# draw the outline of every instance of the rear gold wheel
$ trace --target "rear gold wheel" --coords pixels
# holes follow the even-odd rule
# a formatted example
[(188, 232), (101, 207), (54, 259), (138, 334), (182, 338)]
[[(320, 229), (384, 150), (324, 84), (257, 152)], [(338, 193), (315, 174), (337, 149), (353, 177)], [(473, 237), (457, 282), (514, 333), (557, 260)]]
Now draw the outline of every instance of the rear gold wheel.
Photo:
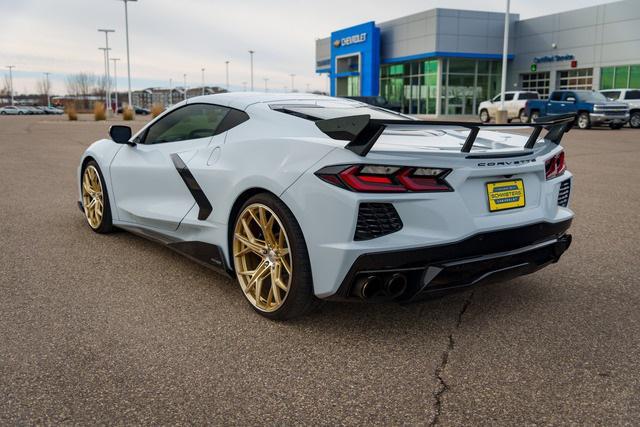
[(255, 309), (264, 312), (273, 312), (281, 308), (288, 296), (293, 276), (293, 268), (292, 255), (286, 230), (281, 220), (272, 209), (262, 203), (253, 203), (244, 208), (237, 219), (234, 232), (233, 247), (234, 264), (238, 280), (245, 296)]

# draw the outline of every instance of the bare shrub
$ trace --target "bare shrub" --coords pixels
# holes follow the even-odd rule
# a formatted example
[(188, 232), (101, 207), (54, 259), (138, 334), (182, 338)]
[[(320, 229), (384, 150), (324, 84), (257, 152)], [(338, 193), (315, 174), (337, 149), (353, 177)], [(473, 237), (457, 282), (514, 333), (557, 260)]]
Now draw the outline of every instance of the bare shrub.
[(134, 111), (131, 107), (127, 106), (124, 106), (122, 112), (123, 120), (127, 121), (134, 120), (135, 114), (134, 116)]
[(94, 117), (95, 121), (99, 121), (106, 120), (106, 111), (105, 104), (102, 102), (96, 102), (94, 105)]
[(158, 104), (153, 104), (151, 108), (151, 114), (153, 118), (154, 118), (161, 114), (165, 109), (162, 105)]

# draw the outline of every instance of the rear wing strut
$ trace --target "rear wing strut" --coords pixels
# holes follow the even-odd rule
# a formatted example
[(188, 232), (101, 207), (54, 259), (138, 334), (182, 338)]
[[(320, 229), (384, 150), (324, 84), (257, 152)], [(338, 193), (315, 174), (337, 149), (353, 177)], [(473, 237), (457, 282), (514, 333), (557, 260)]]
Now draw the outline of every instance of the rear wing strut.
[(468, 122), (442, 121), (398, 120), (389, 120), (371, 119), (369, 115), (356, 115), (316, 121), (317, 127), (324, 133), (333, 139), (349, 141), (345, 148), (363, 157), (367, 155), (386, 128), (392, 128), (396, 129), (420, 127), (436, 127), (440, 129), (464, 128), (470, 131), (460, 151), (465, 154), (470, 152), (480, 130), (492, 130), (527, 127), (532, 127), (533, 130), (524, 146), (525, 149), (532, 149), (539, 138), (542, 130), (546, 130), (545, 139), (559, 145), (564, 134), (570, 130), (575, 120), (576, 114), (565, 114), (538, 118), (535, 123), (511, 124), (483, 124)]

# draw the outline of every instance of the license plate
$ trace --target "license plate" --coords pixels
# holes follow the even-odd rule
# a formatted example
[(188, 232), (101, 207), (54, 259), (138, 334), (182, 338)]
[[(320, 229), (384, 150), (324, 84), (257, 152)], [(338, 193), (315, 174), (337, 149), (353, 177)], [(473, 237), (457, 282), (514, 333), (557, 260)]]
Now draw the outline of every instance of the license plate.
[(525, 206), (525, 194), (524, 185), (522, 179), (518, 179), (514, 180), (497, 182), (486, 183), (489, 206), (489, 210), (492, 212), (510, 209), (520, 208)]

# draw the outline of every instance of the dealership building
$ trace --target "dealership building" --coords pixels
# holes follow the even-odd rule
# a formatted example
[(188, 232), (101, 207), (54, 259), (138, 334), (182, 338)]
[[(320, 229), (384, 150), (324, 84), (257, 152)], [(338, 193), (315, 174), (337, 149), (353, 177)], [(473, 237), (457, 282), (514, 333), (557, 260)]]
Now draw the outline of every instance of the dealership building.
[[(500, 92), (504, 25), (505, 15), (501, 13), (445, 9), (437, 8), (381, 23), (368, 22), (332, 32), (330, 37), (316, 40), (316, 72), (329, 75), (332, 96), (384, 96), (392, 104), (400, 105), (404, 113), (439, 115), (475, 115), (480, 102), (491, 98)], [(510, 28), (507, 74), (507, 90), (533, 90), (545, 98), (553, 89), (585, 89), (640, 88), (640, 0), (625, 0), (607, 4), (521, 20), (518, 14), (509, 14)]]

